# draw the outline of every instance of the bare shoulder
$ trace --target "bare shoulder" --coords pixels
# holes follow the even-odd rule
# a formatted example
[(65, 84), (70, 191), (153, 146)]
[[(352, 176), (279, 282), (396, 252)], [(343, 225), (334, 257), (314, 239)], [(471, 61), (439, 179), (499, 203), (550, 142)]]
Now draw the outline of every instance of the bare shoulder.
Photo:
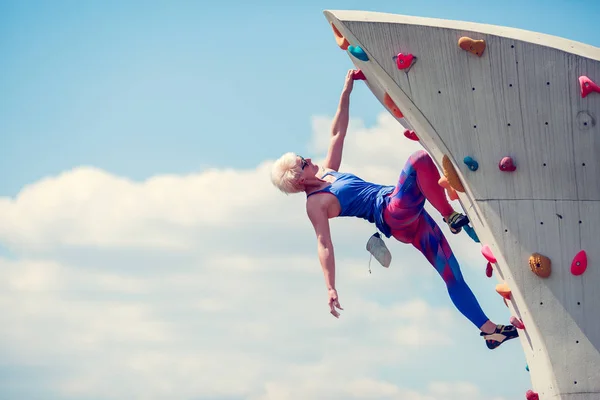
[(319, 170), (317, 174), (318, 177), (322, 179), (325, 174), (332, 172), (338, 172), (334, 170), (333, 169), (321, 166), (319, 166)]

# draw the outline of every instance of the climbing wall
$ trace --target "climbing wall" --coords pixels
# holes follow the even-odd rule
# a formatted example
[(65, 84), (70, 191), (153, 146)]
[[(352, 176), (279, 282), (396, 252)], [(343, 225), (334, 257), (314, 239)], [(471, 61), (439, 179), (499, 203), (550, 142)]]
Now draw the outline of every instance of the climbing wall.
[(466, 230), (473, 239), (481, 244), (483, 264), (498, 282), (496, 296), (508, 306), (514, 325), (521, 327), (520, 338), (527, 360), (533, 387), (524, 397), (533, 399), (596, 400), (600, 397), (600, 127), (600, 87), (600, 49), (564, 39), (516, 29), (478, 24), (357, 11), (324, 11), (335, 41), (361, 71), (361, 78), (381, 103), (402, 125), (407, 140), (417, 140), (428, 150), (445, 175), (440, 182), (450, 198), (458, 198), (473, 225)]

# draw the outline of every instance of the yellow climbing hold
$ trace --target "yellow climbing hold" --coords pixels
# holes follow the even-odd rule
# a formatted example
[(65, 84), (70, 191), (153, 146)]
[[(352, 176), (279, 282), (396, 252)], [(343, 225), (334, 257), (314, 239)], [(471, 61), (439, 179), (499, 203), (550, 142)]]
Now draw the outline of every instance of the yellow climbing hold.
[(447, 155), (444, 155), (442, 161), (443, 173), (449, 183), (456, 191), (464, 193), (465, 190), (455, 169), (451, 161)]
[(504, 299), (509, 300), (511, 300), (511, 291), (507, 284), (506, 283), (502, 283), (497, 285), (496, 288), (497, 293), (501, 295)]
[(533, 253), (529, 259), (529, 265), (532, 272), (538, 276), (542, 278), (548, 278), (551, 274), (551, 261), (549, 258), (538, 253)]

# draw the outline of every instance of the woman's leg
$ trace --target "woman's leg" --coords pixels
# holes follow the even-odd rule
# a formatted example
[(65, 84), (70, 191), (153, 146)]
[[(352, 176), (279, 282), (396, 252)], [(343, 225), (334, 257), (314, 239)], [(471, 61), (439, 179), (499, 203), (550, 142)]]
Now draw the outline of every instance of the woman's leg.
[(422, 211), (416, 231), (413, 238), (412, 245), (419, 250), (436, 270), (446, 284), (448, 292), (453, 303), (460, 312), (479, 329), (481, 330), (489, 319), (482, 310), (476, 298), (463, 278), (459, 265), (449, 245), (440, 228), (425, 210)]

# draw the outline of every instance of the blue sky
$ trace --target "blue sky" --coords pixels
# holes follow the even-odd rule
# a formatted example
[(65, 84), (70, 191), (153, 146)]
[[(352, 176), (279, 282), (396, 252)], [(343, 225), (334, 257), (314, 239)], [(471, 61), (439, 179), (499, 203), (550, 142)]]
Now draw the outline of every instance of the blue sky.
[[(152, 2), (130, 1), (59, 1), (0, 2), (0, 47), (4, 56), (0, 68), (0, 169), (11, 172), (0, 181), (0, 195), (14, 196), (24, 185), (41, 178), (85, 163), (140, 180), (156, 173), (185, 173), (212, 166), (251, 167), (288, 149), (303, 151), (310, 129), (310, 116), (333, 114), (342, 76), (351, 65), (347, 55), (337, 49), (322, 9), (359, 9), (505, 25), (542, 32), (600, 46), (600, 34), (592, 28), (600, 9), (596, 1), (423, 1), (310, 1), (288, 5), (273, 1), (207, 3), (195, 1)], [(371, 123), (382, 106), (364, 90), (352, 102), (352, 115)]]
[[(600, 8), (597, 1), (441, 1), (306, 1), (295, 6), (278, 2), (218, 2), (209, 6), (199, 1), (58, 1), (50, 2), (1, 1), (0, 7), (0, 164), (0, 316), (0, 393), (10, 400), (24, 398), (130, 398), (143, 395), (145, 387), (155, 398), (285, 400), (291, 387), (310, 398), (312, 387), (341, 390), (356, 377), (395, 382), (400, 388), (360, 380), (357, 387), (399, 395), (417, 391), (426, 399), (445, 391), (462, 400), (480, 399), (483, 392), (507, 400), (519, 397), (530, 385), (519, 344), (490, 353), (451, 306), (442, 284), (430, 269), (404, 269), (424, 261), (401, 244), (390, 243), (396, 264), (389, 272), (372, 265), (373, 274), (367, 276), (363, 242), (372, 232), (370, 227), (343, 220), (333, 228), (339, 236), (340, 263), (348, 265), (339, 276), (347, 311), (338, 324), (323, 311), (323, 289), (310, 226), (296, 217), (303, 199), (279, 200), (259, 165), (289, 150), (308, 154), (313, 136), (326, 133), (350, 60), (337, 46), (322, 11), (326, 9), (356, 9), (487, 23), (537, 31), (600, 46), (600, 33), (594, 29)], [(382, 155), (371, 159), (349, 143), (347, 163), (380, 180), (395, 179), (410, 146), (385, 149), (397, 126), (382, 118), (383, 107), (360, 83), (352, 95), (351, 115), (366, 124), (352, 126), (354, 136), (376, 135), (370, 149)], [(507, 319), (506, 308), (492, 291), (496, 282), (485, 277), (477, 246), (465, 237), (449, 238), (481, 303), (494, 319)], [(231, 375), (240, 387), (229, 393), (230, 381), (208, 390), (208, 380)], [(441, 325), (455, 334), (447, 345), (435, 346)], [(236, 187), (251, 206), (224, 195)], [(511, 365), (491, 374), (485, 365)], [(151, 386), (163, 378), (176, 388)], [(393, 332), (401, 332), (406, 342), (393, 342)], [(265, 222), (277, 211), (276, 223)], [(303, 362), (316, 359), (314, 369)]]

